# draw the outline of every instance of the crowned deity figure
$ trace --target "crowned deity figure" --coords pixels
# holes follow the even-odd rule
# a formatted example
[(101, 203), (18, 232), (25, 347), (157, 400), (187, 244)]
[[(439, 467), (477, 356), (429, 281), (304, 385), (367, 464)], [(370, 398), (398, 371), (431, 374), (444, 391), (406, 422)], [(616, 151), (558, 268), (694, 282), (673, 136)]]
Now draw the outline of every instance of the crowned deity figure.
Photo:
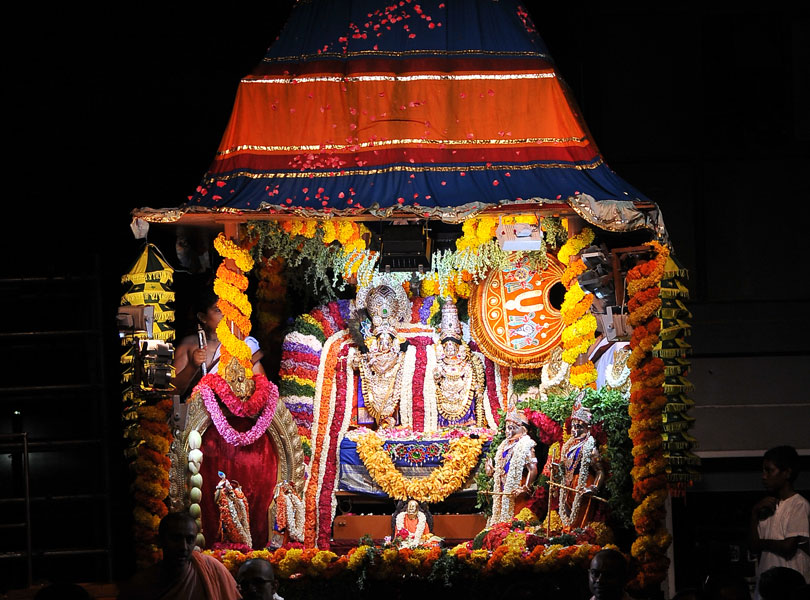
[(573, 407), (571, 417), (571, 435), (562, 445), (559, 456), (549, 455), (549, 461), (552, 487), (557, 489), (559, 494), (559, 516), (566, 530), (582, 527), (592, 521), (597, 506), (595, 502), (604, 502), (603, 498), (596, 496), (601, 488), (604, 477), (604, 467), (596, 441), (591, 432), (592, 413), (581, 402), (584, 392), (576, 401)]
[(484, 370), (480, 359), (471, 353), (469, 346), (462, 338), (462, 331), (455, 303), (448, 297), (441, 308), (441, 324), (439, 334), (439, 344), (434, 344), (436, 355), (436, 367), (434, 373), (436, 388), (436, 400), (439, 426), (477, 426), (482, 427), (486, 425), (483, 405), (484, 391)]
[(218, 471), (220, 480), (216, 486), (214, 494), (215, 503), (219, 507), (221, 539), (222, 543), (243, 545), (252, 547), (252, 538), (250, 530), (249, 508), (247, 499), (238, 482), (228, 480), (225, 473)]
[[(369, 319), (362, 321), (359, 327), (363, 340), (364, 350), (354, 357), (352, 364), (360, 373), (361, 385), (358, 401), (358, 413), (366, 412), (380, 428), (394, 427), (399, 421), (399, 408), (405, 355), (402, 346), (405, 341), (399, 334), (398, 328), (404, 321), (407, 315), (408, 299), (400, 285), (396, 291), (392, 286), (382, 284), (370, 289), (363, 289), (357, 294), (356, 309), (367, 311)], [(364, 420), (360, 414), (358, 420), (361, 424)]]
[(489, 458), (485, 466), (487, 474), (493, 477), (493, 485), (492, 494), (493, 498), (492, 513), (487, 524), (487, 528), (499, 522), (509, 522), (517, 512), (520, 504), (526, 504), (532, 493), (531, 487), (537, 475), (537, 460), (534, 453), (536, 443), (528, 434), (528, 421), (523, 413), (517, 411), (513, 408), (506, 416), (506, 437), (498, 446), (493, 459)]

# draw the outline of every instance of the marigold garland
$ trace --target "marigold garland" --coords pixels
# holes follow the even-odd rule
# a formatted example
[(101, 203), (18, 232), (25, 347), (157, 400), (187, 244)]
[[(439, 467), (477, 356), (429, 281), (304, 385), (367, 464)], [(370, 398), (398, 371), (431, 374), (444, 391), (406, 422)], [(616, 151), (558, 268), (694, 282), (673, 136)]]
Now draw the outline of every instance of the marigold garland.
[(561, 264), (568, 266), (571, 257), (576, 255), (593, 242), (595, 235), (593, 230), (586, 227), (577, 235), (569, 237), (568, 239), (558, 252), (557, 257)]
[(633, 267), (627, 274), (630, 314), (628, 319), (634, 328), (630, 342), (631, 354), (626, 364), (631, 370), (630, 408), (631, 424), (629, 434), (633, 442), (633, 498), (638, 504), (633, 514), (633, 523), (638, 536), (631, 549), (632, 555), (638, 562), (640, 568), (632, 586), (642, 589), (659, 584), (665, 578), (668, 564), (665, 552), (672, 539), (664, 525), (666, 492), (666, 460), (663, 454), (662, 425), (662, 410), (667, 400), (662, 388), (665, 378), (663, 360), (652, 356), (652, 350), (659, 341), (660, 321), (655, 315), (660, 307), (659, 286), (669, 252), (666, 248), (656, 242), (648, 243), (655, 253), (654, 257)]
[[(225, 261), (218, 269), (213, 288), (220, 300), (217, 304), (223, 313), (223, 318), (217, 327), (216, 333), (221, 343), (220, 362), (224, 365), (228, 365), (232, 357), (236, 358), (245, 370), (247, 377), (252, 377), (252, 353), (246, 342), (231, 332), (230, 323), (236, 324), (243, 337), (250, 333), (251, 326), (249, 320), (252, 310), (250, 303), (244, 292), (247, 288), (247, 278), (229, 268)], [(250, 271), (253, 267), (254, 261), (247, 251), (239, 247), (220, 233), (214, 241), (215, 248), (222, 257), (233, 261), (237, 268), (244, 272)]]
[(440, 502), (462, 486), (479, 459), (484, 440), (461, 437), (450, 440), (448, 449), (445, 453), (442, 465), (432, 471), (430, 476), (423, 478), (406, 478), (395, 467), (388, 452), (383, 448), (383, 440), (373, 432), (362, 436), (357, 442), (357, 452), (372, 478), (392, 499), (406, 500), (412, 498), (422, 502)]
[(249, 272), (253, 267), (254, 263), (253, 259), (248, 252), (244, 250), (220, 233), (214, 240), (214, 246), (218, 253), (224, 258), (233, 260), (237, 267), (243, 272)]
[(172, 432), (168, 423), (172, 408), (172, 400), (167, 398), (150, 405), (140, 405), (136, 410), (138, 417), (138, 428), (135, 438), (141, 440), (135, 451), (136, 457), (131, 466), (135, 476), (131, 486), (135, 505), (133, 512), (135, 527), (134, 535), (136, 540), (136, 557), (138, 565), (142, 567), (152, 564), (156, 557), (157, 530), (160, 521), (168, 512), (168, 508), (164, 501), (169, 491), (169, 471), (171, 463), (167, 456), (172, 438)]
[[(582, 260), (572, 262), (571, 259), (594, 241), (594, 232), (589, 228), (585, 228), (581, 233), (568, 239), (558, 253), (558, 258), (566, 268), (561, 280), (567, 289), (561, 308), (561, 315), (566, 326), (562, 335), (562, 360), (573, 366), (580, 356), (587, 352), (593, 340), (597, 325), (596, 318), (589, 311), (593, 301), (593, 294), (583, 291), (576, 278), (587, 269)], [(580, 388), (593, 384), (597, 377), (596, 368), (590, 360), (569, 372), (569, 381), (571, 385)]]

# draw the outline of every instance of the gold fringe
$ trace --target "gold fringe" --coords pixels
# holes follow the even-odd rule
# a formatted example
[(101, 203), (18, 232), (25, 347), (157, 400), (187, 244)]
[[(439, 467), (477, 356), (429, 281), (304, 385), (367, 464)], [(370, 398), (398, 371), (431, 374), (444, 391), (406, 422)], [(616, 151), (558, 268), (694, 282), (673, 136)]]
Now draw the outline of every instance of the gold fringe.
[(169, 269), (162, 270), (144, 273), (129, 273), (122, 276), (121, 283), (131, 283), (135, 285), (142, 285), (151, 282), (158, 282), (162, 284), (171, 284), (173, 281), (173, 270)]
[(167, 322), (171, 322), (175, 320), (175, 311), (167, 305), (159, 305), (155, 307), (154, 318), (155, 322), (163, 323)]
[(683, 421), (677, 421), (679, 422), (667, 423), (662, 425), (664, 431), (668, 433), (682, 432), (687, 430), (691, 428), (693, 424)]
[(677, 364), (669, 364), (665, 363), (664, 372), (665, 376), (677, 376), (684, 375), (689, 368), (689, 364), (684, 365), (679, 363)]
[(691, 345), (680, 338), (675, 338), (670, 340), (662, 340), (653, 348), (652, 352), (653, 356), (663, 358), (682, 358), (686, 357), (691, 349)]
[(662, 306), (658, 312), (658, 316), (662, 318), (681, 318), (692, 319), (692, 314), (680, 298), (662, 298)]
[(134, 359), (134, 346), (130, 345), (124, 353), (122, 353), (120, 361), (122, 365), (127, 365), (133, 363)]
[(667, 279), (677, 277), (688, 278), (688, 269), (684, 268), (678, 259), (670, 253), (665, 263), (664, 272), (664, 278)]
[(700, 457), (690, 452), (686, 451), (683, 454), (679, 453), (665, 453), (665, 457), (671, 465), (680, 466), (698, 466), (702, 463)]
[(127, 334), (121, 338), (121, 342), (122, 346), (131, 345), (140, 340), (149, 339), (145, 331), (136, 331), (131, 334)]
[(664, 384), (663, 387), (664, 394), (668, 396), (673, 396), (693, 391), (694, 387), (690, 382), (685, 384)]
[(668, 468), (667, 480), (672, 483), (689, 483), (699, 481), (701, 477), (699, 473), (693, 470), (669, 472)]
[(175, 294), (173, 291), (161, 290), (154, 290), (150, 291), (143, 291), (127, 293), (121, 298), (121, 305), (135, 305), (158, 304), (164, 304), (175, 301)]
[(679, 281), (676, 280), (671, 283), (672, 287), (664, 287), (663, 282), (658, 295), (662, 298), (682, 298), (689, 299), (689, 289)]
[(690, 404), (679, 402), (667, 402), (663, 409), (665, 413), (684, 413), (694, 407), (694, 401)]

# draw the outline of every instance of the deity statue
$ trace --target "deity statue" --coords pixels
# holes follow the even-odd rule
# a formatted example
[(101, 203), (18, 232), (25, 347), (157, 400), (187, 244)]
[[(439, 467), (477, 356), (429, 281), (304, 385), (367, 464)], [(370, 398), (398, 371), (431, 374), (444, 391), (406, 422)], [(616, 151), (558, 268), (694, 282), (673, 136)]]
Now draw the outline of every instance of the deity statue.
[(518, 504), (525, 504), (531, 496), (531, 486), (537, 475), (537, 460), (534, 453), (535, 442), (528, 434), (528, 422), (524, 414), (512, 409), (506, 417), (506, 438), (499, 444), (493, 460), (489, 458), (485, 466), (487, 474), (493, 477), (493, 487), (492, 492), (493, 500), (492, 513), (487, 524), (487, 528), (499, 522), (510, 521), (517, 512)]
[(402, 538), (401, 547), (414, 548), (418, 546), (438, 546), (442, 539), (430, 533), (433, 525), (433, 516), (425, 505), (414, 499), (409, 499), (407, 503), (400, 501), (392, 517), (393, 535)]
[(462, 338), (462, 332), (455, 303), (449, 298), (443, 303), (439, 340), (440, 344), (434, 344), (436, 356), (436, 368), (434, 372), (436, 387), (436, 398), (439, 426), (477, 426), (482, 427), (486, 425), (483, 405), (484, 391), (484, 370), (480, 359), (472, 354), (468, 345)]
[[(360, 324), (360, 332), (363, 337), (364, 351), (354, 357), (352, 365), (360, 371), (361, 388), (358, 400), (358, 413), (366, 412), (380, 428), (393, 427), (399, 423), (399, 404), (401, 392), (405, 353), (402, 347), (405, 341), (398, 333), (398, 328), (405, 321), (409, 304), (403, 288), (398, 285), (396, 290), (391, 286), (384, 284), (370, 289), (363, 289), (357, 294), (356, 309), (367, 311), (369, 319)], [(364, 420), (361, 413), (357, 421), (362, 424)]]
[(592, 521), (596, 506), (593, 501), (605, 501), (596, 495), (600, 490), (604, 477), (604, 467), (596, 441), (591, 432), (592, 413), (581, 402), (584, 392), (574, 404), (571, 416), (571, 437), (563, 443), (559, 456), (550, 455), (549, 460), (551, 467), (551, 485), (559, 491), (559, 516), (566, 529), (579, 528)]
[(228, 480), (225, 473), (218, 471), (220, 480), (216, 486), (214, 494), (215, 503), (219, 509), (221, 538), (222, 543), (229, 544), (239, 544), (252, 547), (252, 539), (250, 531), (249, 510), (247, 499), (238, 482)]
[(305, 515), (304, 503), (291, 482), (284, 480), (276, 485), (273, 498), (275, 503), (273, 531), (271, 541), (276, 547), (280, 547), (290, 542), (304, 542), (304, 534), (303, 534)]

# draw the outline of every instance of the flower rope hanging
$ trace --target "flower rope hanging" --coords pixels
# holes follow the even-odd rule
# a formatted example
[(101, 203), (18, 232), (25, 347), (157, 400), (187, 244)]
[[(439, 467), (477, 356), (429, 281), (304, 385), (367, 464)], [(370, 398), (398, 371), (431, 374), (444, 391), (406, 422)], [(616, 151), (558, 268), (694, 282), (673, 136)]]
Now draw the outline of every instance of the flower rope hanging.
[(444, 455), (442, 465), (432, 471), (428, 477), (420, 478), (410, 478), (403, 476), (393, 463), (389, 454), (383, 446), (383, 440), (375, 433), (367, 433), (357, 440), (357, 452), (373, 480), (393, 499), (402, 500), (415, 499), (421, 502), (441, 502), (452, 493), (461, 488), (478, 461), (484, 441), (483, 438), (474, 439), (466, 437), (451, 439), (448, 448)]
[(638, 562), (640, 567), (633, 586), (642, 590), (658, 584), (666, 578), (669, 561), (665, 553), (672, 539), (665, 525), (665, 502), (667, 495), (666, 462), (663, 451), (662, 428), (662, 411), (667, 401), (663, 387), (665, 377), (663, 359), (653, 356), (652, 351), (660, 339), (661, 322), (655, 312), (662, 305), (659, 296), (659, 286), (669, 252), (667, 248), (656, 242), (649, 242), (654, 257), (633, 267), (627, 274), (629, 318), (629, 322), (634, 328), (630, 342), (631, 354), (626, 363), (630, 370), (631, 387), (629, 412), (631, 417), (630, 436), (633, 442), (633, 498), (638, 504), (631, 517), (638, 536), (631, 548), (632, 555)]
[(220, 363), (228, 366), (231, 357), (235, 357), (244, 368), (247, 378), (252, 377), (252, 352), (245, 342), (232, 333), (230, 323), (236, 324), (243, 336), (248, 336), (251, 328), (250, 318), (252, 309), (245, 293), (248, 286), (248, 279), (242, 274), (253, 269), (253, 259), (249, 253), (239, 247), (220, 233), (214, 241), (215, 248), (222, 257), (231, 261), (238, 271), (228, 266), (228, 260), (224, 261), (218, 268), (214, 285), (214, 292), (220, 297), (217, 304), (223, 314), (223, 318), (217, 327), (216, 334), (222, 345)]
[(561, 280), (567, 290), (560, 310), (566, 327), (562, 335), (563, 350), (562, 360), (571, 366), (569, 373), (569, 382), (575, 387), (582, 388), (595, 382), (597, 374), (594, 364), (589, 360), (581, 364), (575, 364), (581, 355), (585, 354), (593, 342), (597, 324), (594, 315), (589, 312), (593, 301), (593, 294), (583, 291), (577, 280), (577, 276), (585, 271), (584, 262), (580, 259), (573, 260), (582, 250), (590, 245), (594, 239), (594, 232), (589, 228), (584, 228), (581, 233), (568, 239), (558, 253), (558, 259), (566, 267)]
[[(252, 352), (246, 343), (231, 332), (230, 323), (235, 323), (243, 335), (247, 335), (252, 327), (249, 318), (252, 306), (244, 293), (248, 285), (248, 280), (242, 273), (229, 269), (224, 261), (217, 270), (217, 277), (214, 283), (214, 290), (219, 296), (218, 304), (224, 315), (217, 328), (217, 335), (222, 342), (221, 363), (227, 367), (235, 358), (244, 369), (246, 378), (252, 379), (253, 391), (249, 398), (240, 398), (234, 392), (230, 384), (219, 372), (207, 374), (194, 389), (193, 395), (201, 397), (216, 429), (226, 442), (235, 446), (246, 446), (254, 443), (265, 433), (275, 414), (279, 395), (278, 388), (263, 375), (252, 373)], [(253, 265), (253, 260), (248, 253), (220, 234), (214, 241), (215, 247), (223, 258), (230, 259), (240, 271), (249, 271)], [(231, 413), (239, 417), (258, 417), (249, 431), (241, 432), (234, 429), (229, 423), (219, 404), (218, 397)]]

